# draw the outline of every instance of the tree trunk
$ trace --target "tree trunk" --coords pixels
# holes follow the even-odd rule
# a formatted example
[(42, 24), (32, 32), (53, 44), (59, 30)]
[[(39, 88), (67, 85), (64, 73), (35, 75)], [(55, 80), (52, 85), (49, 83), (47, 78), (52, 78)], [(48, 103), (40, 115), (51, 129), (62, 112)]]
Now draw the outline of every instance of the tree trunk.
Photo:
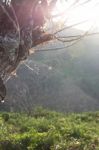
[[(29, 49), (37, 45), (50, 40), (53, 39), (52, 35), (50, 34), (45, 34), (41, 29), (43, 26), (45, 22), (44, 10), (45, 6), (47, 11), (48, 7), (47, 0), (43, 1), (40, 2), (42, 2), (41, 4), (37, 1), (39, 0), (13, 0), (9, 2), (8, 0), (3, 1), (1, 0), (0, 3), (0, 100), (2, 101), (3, 99), (6, 95), (6, 89), (4, 85), (3, 80), (5, 80), (5, 77), (11, 74), (16, 69), (20, 62), (22, 60), (26, 59), (29, 54)], [(43, 7), (41, 10), (39, 9), (42, 7)], [(34, 15), (38, 14), (37, 15), (37, 16)], [(42, 16), (41, 14), (42, 12)]]

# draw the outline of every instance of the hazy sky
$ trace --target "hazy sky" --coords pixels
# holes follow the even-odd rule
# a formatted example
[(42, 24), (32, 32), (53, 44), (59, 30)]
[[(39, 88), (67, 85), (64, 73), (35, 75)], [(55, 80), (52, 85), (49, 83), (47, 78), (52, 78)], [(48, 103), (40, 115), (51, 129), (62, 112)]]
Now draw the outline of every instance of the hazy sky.
[[(65, 24), (74, 24), (79, 22), (86, 21), (86, 22), (76, 27), (77, 28), (84, 30), (89, 30), (87, 29), (92, 28), (96, 29), (96, 27), (99, 31), (99, 0), (89, 0), (89, 2), (82, 5), (81, 4), (88, 0), (84, 0), (58, 0), (56, 7), (54, 10), (54, 14), (61, 13), (63, 13), (62, 16), (57, 18), (56, 21), (57, 19), (61, 21), (65, 20)], [(80, 1), (74, 5), (75, 1)]]

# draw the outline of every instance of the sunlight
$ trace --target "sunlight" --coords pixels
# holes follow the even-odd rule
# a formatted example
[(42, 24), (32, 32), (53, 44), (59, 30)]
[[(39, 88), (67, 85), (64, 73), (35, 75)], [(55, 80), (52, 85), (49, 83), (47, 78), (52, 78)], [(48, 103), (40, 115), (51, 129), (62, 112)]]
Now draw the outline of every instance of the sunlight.
[[(56, 22), (64, 22), (65, 25), (70, 25), (78, 23), (83, 22), (82, 24), (77, 26), (76, 28), (83, 30), (87, 30), (91, 28), (98, 28), (99, 30), (99, 20), (97, 19), (99, 16), (99, 4), (97, 0), (96, 1), (92, 1), (92, 0), (84, 5), (80, 5), (80, 3), (76, 4), (74, 4), (74, 0), (70, 0), (69, 2), (65, 0), (58, 0), (57, 4), (56, 5), (56, 6), (53, 11), (53, 15), (57, 15), (56, 16), (53, 20)], [(79, 0), (81, 1), (83, 0)]]

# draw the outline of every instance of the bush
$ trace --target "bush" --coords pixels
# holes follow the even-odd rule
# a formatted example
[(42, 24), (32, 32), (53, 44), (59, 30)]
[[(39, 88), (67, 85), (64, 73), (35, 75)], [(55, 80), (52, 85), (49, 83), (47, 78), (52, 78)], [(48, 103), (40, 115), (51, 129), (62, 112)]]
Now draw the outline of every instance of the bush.
[(45, 137), (41, 139), (39, 140), (41, 141), (38, 141), (36, 146), (35, 146), (34, 150), (51, 150), (51, 148), (54, 144), (54, 140), (52, 136), (47, 136), (49, 137)]
[(20, 131), (21, 133), (28, 132), (29, 129), (27, 128), (29, 127), (23, 126), (20, 128)]
[(49, 113), (46, 109), (43, 109), (42, 107), (38, 107), (34, 109), (33, 116), (36, 118), (42, 117), (46, 117), (50, 114)]
[(9, 119), (10, 118), (8, 113), (4, 113), (3, 115), (2, 113), (2, 118), (6, 123)]

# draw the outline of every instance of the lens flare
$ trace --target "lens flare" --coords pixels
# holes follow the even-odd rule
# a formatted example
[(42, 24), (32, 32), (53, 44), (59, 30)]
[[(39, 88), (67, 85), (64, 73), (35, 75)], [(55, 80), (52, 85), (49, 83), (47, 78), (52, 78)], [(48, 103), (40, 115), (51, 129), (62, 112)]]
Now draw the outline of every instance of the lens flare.
[(61, 21), (63, 22), (64, 20), (65, 25), (70, 25), (82, 22), (84, 22), (82, 21), (86, 22), (76, 27), (83, 30), (87, 30), (92, 27), (94, 28), (98, 28), (99, 30), (99, 19), (98, 21), (99, 15), (99, 6), (97, 2), (97, 0), (95, 1), (89, 1), (89, 2), (84, 4), (84, 6), (81, 2), (83, 1), (81, 0), (78, 2), (80, 3), (76, 2), (74, 3), (75, 0), (66, 1), (64, 0), (58, 0), (56, 6), (53, 11), (52, 13), (54, 17), (55, 16), (53, 20), (56, 22), (61, 22)]

